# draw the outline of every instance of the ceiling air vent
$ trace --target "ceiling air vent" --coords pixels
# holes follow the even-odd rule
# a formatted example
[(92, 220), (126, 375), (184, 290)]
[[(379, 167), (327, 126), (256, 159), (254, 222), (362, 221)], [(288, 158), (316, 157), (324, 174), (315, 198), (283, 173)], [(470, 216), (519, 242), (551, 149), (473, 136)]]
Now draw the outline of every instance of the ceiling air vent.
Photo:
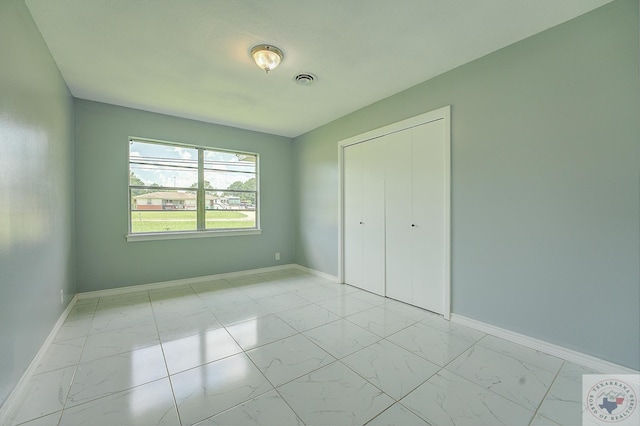
[(317, 78), (316, 76), (310, 73), (301, 73), (295, 76), (294, 75), (294, 80), (297, 84), (302, 85), (311, 85)]

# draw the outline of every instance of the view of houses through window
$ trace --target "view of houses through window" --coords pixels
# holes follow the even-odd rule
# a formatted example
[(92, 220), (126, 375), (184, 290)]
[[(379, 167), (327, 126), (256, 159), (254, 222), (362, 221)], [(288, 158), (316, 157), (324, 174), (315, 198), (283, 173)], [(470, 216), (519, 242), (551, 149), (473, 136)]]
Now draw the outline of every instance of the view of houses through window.
[(257, 154), (229, 151), (135, 139), (130, 139), (129, 156), (130, 233), (149, 233), (216, 230), (257, 229), (259, 222), (258, 215)]

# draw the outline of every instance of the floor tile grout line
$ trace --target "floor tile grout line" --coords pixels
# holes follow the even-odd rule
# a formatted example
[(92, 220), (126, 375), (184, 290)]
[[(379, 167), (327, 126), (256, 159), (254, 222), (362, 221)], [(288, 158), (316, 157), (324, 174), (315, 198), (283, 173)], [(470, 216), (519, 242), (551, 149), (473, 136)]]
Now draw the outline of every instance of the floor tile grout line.
[[(381, 338), (351, 353), (344, 355), (341, 357), (336, 357), (325, 349), (309, 338), (310, 337), (304, 336), (309, 340), (321, 349), (326, 352), (330, 355), (335, 358), (335, 361), (303, 375), (299, 377), (311, 374), (311, 373), (327, 367), (337, 362), (338, 362), (345, 367), (351, 371), (384, 394), (386, 395), (394, 401), (394, 404), (399, 401), (392, 396), (388, 394), (381, 389), (376, 385), (363, 376), (358, 372), (342, 361), (343, 359), (372, 346), (384, 340), (384, 338)], [(289, 383), (298, 379), (294, 379), (287, 383)], [(379, 334), (375, 336), (380, 337)], [(372, 421), (371, 419), (366, 422)]]
[(116, 391), (112, 391), (106, 394), (90, 399), (69, 407), (65, 407), (64, 410), (68, 410), (83, 406), (89, 404), (94, 403), (102, 399), (112, 397), (118, 394), (131, 391), (138, 388), (148, 385), (152, 383), (158, 382), (169, 378), (167, 377), (160, 377), (147, 382), (138, 384), (127, 388)]
[[(418, 388), (428, 381), (445, 367), (439, 369), (417, 385), (407, 392), (403, 396), (398, 399), (391, 395), (390, 395), (373, 383), (369, 381), (366, 377), (362, 376), (359, 372), (350, 367), (349, 365), (342, 362), (343, 359), (356, 353), (360, 351), (360, 350), (339, 359), (345, 366), (353, 371), (365, 380), (383, 392), (387, 395), (394, 400), (394, 404), (399, 402)], [(381, 341), (379, 341), (371, 345), (367, 346), (368, 347), (372, 346)]]
[[(534, 415), (531, 420), (532, 422), (547, 396), (553, 384), (557, 378), (563, 365), (566, 361), (561, 359), (562, 364), (554, 376), (554, 378), (550, 383), (546, 390), (544, 395), (541, 399), (535, 411), (524, 405), (520, 402), (502, 395), (490, 389), (484, 387), (462, 376), (451, 370), (447, 369), (447, 367), (463, 355), (473, 349), (481, 340), (490, 335), (486, 334), (483, 337), (474, 342), (472, 346), (471, 346), (445, 365), (442, 369), (446, 369), (450, 373), (462, 378), (483, 388), (495, 395), (499, 396), (529, 411), (533, 411)], [(479, 345), (481, 347), (497, 354), (505, 356), (521, 363), (532, 365), (516, 358), (507, 355), (501, 352), (496, 351), (486, 347)], [(540, 367), (534, 366), (550, 373), (550, 371)]]
[[(379, 337), (379, 339), (376, 342), (371, 343), (371, 345), (375, 344), (376, 343), (384, 339), (384, 338), (383, 336), (379, 336), (378, 334), (377, 337)], [(377, 306), (376, 305), (373, 305), (372, 307), (365, 310), (368, 310), (371, 309)], [(364, 380), (366, 380), (368, 383), (371, 383), (375, 387), (376, 386), (367, 380), (363, 377)], [(358, 325), (358, 324), (354, 324), (356, 326), (360, 328), (363, 328), (364, 329), (364, 328)], [(340, 319), (346, 319), (347, 317), (346, 316), (345, 317), (340, 317)], [(350, 369), (349, 367), (345, 365), (344, 363), (341, 362), (342, 365), (345, 365), (346, 367)], [(243, 351), (246, 354), (247, 351), (243, 349)], [(341, 359), (349, 355), (346, 355), (339, 359)], [(395, 400), (395, 398), (392, 398), (392, 400), (398, 402)], [(355, 373), (358, 374), (358, 376), (360, 376), (356, 371)], [(299, 332), (297, 334), (301, 334), (301, 332)], [(269, 381), (272, 385), (273, 386), (273, 384)], [(371, 346), (369, 345), (365, 347)], [(310, 374), (310, 372), (306, 374)], [(324, 349), (323, 348), (320, 348), (323, 349), (324, 352)], [(252, 349), (255, 349), (255, 348), (252, 348)], [(361, 348), (361, 349), (364, 349), (364, 348)], [(324, 367), (321, 367), (319, 369)], [(369, 330), (367, 330), (368, 332)], [(289, 336), (290, 338), (291, 336)], [(282, 340), (281, 338), (280, 340)], [(315, 344), (315, 342), (313, 342)], [(363, 311), (360, 311), (363, 312)], [(307, 337), (308, 340), (308, 337)], [(292, 379), (295, 380), (295, 379)], [(296, 415), (297, 415), (297, 412)]]
[[(330, 363), (314, 369), (310, 371), (281, 384), (274, 388), (280, 396), (294, 412), (303, 422), (302, 418), (290, 405), (286, 398), (281, 394), (279, 389), (303, 377), (308, 376), (317, 372), (321, 370), (326, 369), (335, 364), (340, 364), (356, 374), (368, 383), (375, 387), (383, 393), (388, 396), (393, 400), (395, 405), (395, 399), (390, 396), (356, 372), (352, 370), (349, 366), (341, 362), (341, 359), (334, 357), (330, 354), (334, 359)], [(327, 351), (323, 349), (325, 352)]]
[[(399, 404), (406, 408), (410, 412), (417, 416), (419, 418), (426, 422), (424, 423), (430, 424), (427, 420), (418, 413), (413, 410), (409, 407), (400, 402), (407, 397), (430, 380), (441, 372), (447, 368), (445, 367), (470, 349), (475, 343), (446, 364), (441, 366), (432, 361), (425, 358), (399, 345), (392, 341), (388, 340), (387, 341), (385, 337), (385, 341), (411, 353), (439, 367), (440, 368), (425, 380), (410, 391), (405, 394), (402, 398), (396, 400), (395, 404)], [(468, 380), (454, 373), (451, 373), (463, 379), (468, 381)], [(489, 389), (486, 390), (493, 393)], [(446, 371), (450, 372), (449, 370)]]
[(565, 360), (561, 360), (563, 361), (555, 375), (553, 380), (550, 383), (545, 393), (537, 407), (530, 422), (530, 424), (534, 421), (539, 411), (547, 397), (554, 384), (558, 378), (560, 374), (560, 372), (564, 366), (566, 362)]
[(302, 418), (295, 410), (286, 399), (282, 395), (278, 389), (279, 388), (274, 387), (274, 389), (275, 391), (284, 402), (287, 405), (300, 421), (304, 425), (308, 424), (302, 419)]
[(195, 421), (192, 425), (196, 425), (206, 420), (212, 419), (216, 417), (231, 411), (241, 406), (242, 405), (252, 401), (259, 398), (272, 391), (277, 390), (273, 388), (250, 398), (230, 407), (223, 410), (210, 416)]
[[(250, 356), (244, 351), (245, 356), (250, 360), (255, 367), (263, 376), (272, 387), (274, 391), (276, 391), (280, 397), (292, 411), (296, 416), (296, 417), (302, 421), (302, 417), (293, 409), (289, 403), (282, 395), (278, 390), (278, 388), (273, 383), (266, 375), (258, 366)], [(305, 376), (303, 375), (295, 379), (290, 381), (296, 380), (300, 377)], [(284, 384), (278, 385), (283, 386)], [(244, 403), (248, 401), (242, 402)], [(321, 367), (316, 370), (321, 368)]]
[[(64, 410), (77, 407), (94, 402), (103, 398), (107, 398), (122, 392), (126, 392), (139, 387), (158, 381), (162, 380), (166, 378), (168, 379), (170, 375), (151, 380), (147, 382), (116, 391), (110, 392), (104, 395), (87, 400), (80, 403), (71, 407), (67, 407), (68, 401), (70, 394), (65, 401), (65, 406), (61, 412), (61, 416), (59, 422), (61, 421)], [(124, 352), (117, 354), (111, 355), (94, 360), (82, 362), (78, 363), (74, 372), (74, 376), (72, 380), (72, 386), (75, 379), (75, 375), (77, 372), (77, 368), (79, 368), (80, 364), (84, 364), (95, 361), (101, 359), (107, 358), (111, 356), (118, 356), (127, 353), (136, 351), (134, 350)]]
[(413, 414), (425, 422), (427, 425), (431, 425), (432, 424), (419, 413), (414, 410), (409, 406), (402, 403), (403, 402), (399, 401), (396, 403), (401, 405), (411, 413)]
[[(229, 327), (254, 320), (256, 319), (250, 319), (241, 322), (225, 325), (222, 322), (220, 328), (224, 328), (230, 336), (235, 342), (237, 344), (241, 351), (236, 353), (225, 356), (212, 361), (201, 364), (179, 371), (173, 373), (169, 373), (169, 376), (173, 376), (199, 367), (237, 355), (243, 352), (251, 351), (279, 341), (304, 333), (287, 324), (297, 332), (289, 336), (283, 337), (276, 340), (253, 347), (245, 350), (227, 329)], [(203, 333), (196, 333), (187, 337), (189, 337), (201, 334)], [(215, 312), (212, 311), (212, 313), (215, 318)], [(268, 316), (272, 315), (277, 316), (274, 314), (264, 315)], [(285, 322), (282, 318), (278, 318)], [(308, 336), (303, 336), (306, 337), (308, 340)], [(321, 327), (321, 325), (317, 327)]]
[[(389, 410), (394, 406), (399, 405), (403, 407), (412, 414), (419, 418), (421, 420), (425, 422), (425, 425), (431, 426), (431, 424), (419, 414), (412, 410), (401, 402), (404, 397), (397, 401), (396, 401), (391, 405), (368, 421), (364, 426), (370, 425), (372, 421), (373, 421), (384, 413)], [(418, 386), (418, 387), (427, 382), (429, 379), (427, 380)], [(416, 389), (414, 389), (405, 396), (407, 396)]]
[[(98, 298), (98, 301), (91, 316), (92, 318), (88, 329), (84, 336), (84, 342), (83, 347), (81, 351), (79, 360), (73, 365), (52, 370), (50, 371), (55, 371), (66, 368), (75, 367), (70, 383), (67, 395), (64, 402), (63, 407), (59, 410), (60, 416), (58, 419), (57, 424), (61, 422), (65, 410), (73, 407), (67, 407), (69, 401), (71, 388), (72, 388), (74, 383), (77, 372), (81, 364), (84, 364), (91, 361), (81, 361), (84, 352), (86, 348), (87, 341), (89, 337), (93, 320), (98, 309), (99, 303), (101, 298)], [(104, 397), (112, 395), (116, 392), (97, 398), (89, 400), (77, 405), (78, 406), (91, 402)], [(32, 419), (27, 420), (27, 422), (50, 415), (59, 411), (54, 411), (56, 412), (46, 414)]]
[[(561, 368), (567, 360), (548, 354), (544, 352), (537, 350), (515, 343), (513, 343), (499, 337), (490, 335), (491, 334), (485, 334), (485, 335), (475, 343), (480, 343), (480, 341), (490, 336), (508, 343), (509, 344), (516, 346), (520, 349), (524, 349), (530, 351), (561, 361)], [(525, 363), (537, 368), (544, 370), (550, 373), (553, 373), (553, 371), (546, 368), (518, 358), (507, 353), (499, 351), (489, 346), (485, 346), (481, 343), (480, 346), (493, 352), (495, 352), (519, 362)]]
[[(101, 305), (100, 304), (102, 298), (98, 298), (96, 305), (91, 315), (91, 319), (89, 322), (89, 327), (85, 333), (83, 333), (84, 343), (80, 355), (80, 359), (75, 363), (71, 365), (63, 368), (75, 367), (73, 375), (71, 379), (69, 387), (69, 392), (73, 385), (75, 378), (79, 365), (84, 363), (80, 361), (84, 352), (86, 349), (87, 341), (91, 333), (93, 322), (94, 322), (96, 313)], [(150, 305), (152, 314), (154, 319), (153, 320), (156, 330), (159, 335), (159, 331), (157, 327), (157, 323), (155, 319), (155, 313), (153, 309), (153, 304), (151, 300), (150, 295), (148, 291), (141, 292), (139, 293), (144, 293)], [(84, 402), (77, 405), (82, 405), (113, 394), (120, 392), (121, 391), (114, 392), (107, 395)], [(60, 418), (62, 417), (63, 412), (67, 407), (69, 396), (68, 394), (63, 407), (60, 411)], [(167, 369), (167, 376), (165, 377), (170, 377), (166, 364), (166, 359), (164, 359), (165, 365), (165, 369)], [(121, 390), (124, 391), (137, 387), (136, 385), (134, 387)], [(116, 354), (112, 354), (109, 356), (116, 356), (120, 354), (120, 353)], [(54, 411), (56, 412), (45, 414), (46, 415), (50, 415), (59, 411)], [(122, 297), (121, 299), (126, 300), (126, 297)], [(98, 335), (103, 333), (97, 333), (93, 335)], [(122, 353), (127, 353), (132, 351), (126, 351)], [(125, 308), (127, 305), (120, 307), (121, 308)], [(111, 331), (118, 331), (116, 330), (108, 330)], [(143, 383), (137, 386), (144, 385)], [(164, 356), (164, 350), (163, 352), (163, 358)], [(105, 358), (103, 357), (98, 359)], [(161, 341), (159, 344), (161, 345)], [(34, 419), (30, 419), (29, 421)], [(174, 397), (175, 400), (175, 394)]]
[[(427, 361), (433, 363), (432, 361), (404, 348), (404, 347), (387, 339), (394, 335), (403, 331), (419, 323), (423, 324), (433, 329), (438, 332), (447, 333), (451, 333), (432, 325), (433, 317), (430, 317), (417, 320), (413, 317), (408, 318), (412, 323), (386, 336), (382, 336), (354, 322), (349, 318), (377, 307), (384, 308), (384, 304), (372, 304), (366, 300), (362, 300), (352, 295), (353, 297), (361, 302), (371, 304), (371, 306), (365, 309), (348, 315), (336, 314), (332, 311), (319, 304), (332, 299), (342, 298), (354, 292), (334, 295), (326, 299), (311, 301), (307, 299), (306, 303), (294, 307), (289, 306), (283, 310), (272, 311), (271, 309), (264, 308), (271, 313), (260, 317), (268, 316), (272, 316), (280, 320), (296, 331), (296, 333), (246, 349), (242, 347), (233, 335), (229, 332), (227, 328), (245, 321), (237, 322), (227, 325), (220, 323), (220, 328), (224, 328), (234, 341), (240, 347), (240, 352), (172, 374), (169, 373), (166, 357), (165, 357), (162, 339), (159, 338), (160, 334), (157, 315), (151, 295), (149, 291), (143, 291), (146, 295), (147, 301), (150, 305), (155, 329), (159, 342), (162, 351), (165, 368), (170, 385), (175, 409), (178, 416), (180, 415), (171, 377), (186, 371), (206, 365), (242, 353), (247, 357), (271, 386), (285, 402), (296, 416), (302, 421), (302, 419), (294, 409), (290, 406), (288, 401), (280, 393), (279, 389), (287, 384), (325, 368), (338, 362), (384, 394), (390, 397), (393, 403), (368, 421), (369, 422), (376, 418), (396, 404), (399, 404), (420, 418), (426, 421), (419, 415), (401, 403), (402, 400), (430, 380), (436, 375), (440, 373), (470, 350), (476, 347), (488, 350), (522, 363), (526, 363), (543, 370), (548, 371), (547, 368), (539, 367), (535, 364), (531, 364), (516, 357), (511, 354), (504, 353), (487, 345), (483, 344), (489, 334), (483, 333), (482, 337), (478, 338), (466, 349), (442, 366), (428, 378), (410, 390), (401, 398), (397, 399), (389, 395), (373, 383), (371, 382), (344, 362), (345, 359), (350, 356), (383, 341), (387, 342), (402, 349), (414, 354)], [(305, 339), (335, 359), (328, 364), (317, 368), (281, 384), (277, 387), (271, 382), (248, 354), (248, 352), (255, 350), (270, 344), (276, 343), (288, 338), (292, 337), (302, 335)], [(337, 322), (340, 320), (345, 320), (350, 324), (375, 335), (376, 340), (348, 354), (337, 357), (325, 349), (321, 345), (310, 339), (305, 333), (324, 326)], [(292, 326), (290, 322), (281, 317), (280, 314), (295, 309), (310, 305), (314, 305), (323, 309), (337, 316), (338, 318), (317, 326), (302, 331)], [(69, 367), (75, 367), (69, 387), (69, 392), (61, 410), (59, 411), (58, 424), (62, 421), (65, 411), (69, 409), (68, 405), (70, 396), (70, 391), (76, 378), (82, 357), (87, 348), (87, 344), (98, 309), (101, 305), (101, 298), (99, 298), (92, 312), (88, 330), (83, 334), (84, 341), (78, 362)], [(534, 422), (539, 413), (553, 386), (557, 381), (561, 371), (568, 361), (545, 353), (528, 348), (524, 346), (515, 344), (517, 346), (555, 358), (562, 362), (553, 377), (538, 404), (529, 423)], [(272, 298), (291, 294), (295, 294), (303, 298), (293, 287), (287, 288), (285, 292), (274, 295), (266, 296), (255, 298), (246, 293), (243, 293), (239, 286), (231, 286), (231, 288), (247, 296), (260, 305), (260, 300)], [(450, 370), (446, 370), (450, 373), (484, 389), (491, 394), (500, 397), (529, 411), (533, 411), (528, 407), (524, 407), (521, 403), (512, 400), (459, 375)], [(116, 393), (127, 391), (157, 381), (164, 379), (164, 377), (120, 391), (111, 393), (82, 403), (77, 405), (83, 405), (99, 399), (111, 396)], [(191, 285), (187, 285), (193, 293), (202, 302), (205, 307), (213, 316), (217, 320), (214, 309), (209, 306), (195, 289)], [(213, 417), (262, 396), (266, 391), (217, 414), (211, 417)], [(270, 283), (277, 284), (277, 280), (272, 277), (265, 282), (256, 284), (260, 286)], [(404, 317), (402, 313), (389, 310), (395, 314)], [(39, 417), (39, 418), (53, 414), (53, 412)], [(34, 418), (26, 421), (31, 421), (38, 418)], [(124, 353), (131, 352), (126, 350)], [(180, 417), (177, 418), (181, 421)]]
[[(384, 340), (385, 341), (399, 348), (417, 356), (422, 359), (435, 365), (440, 368), (400, 398), (396, 399), (392, 396), (384, 393), (394, 400), (394, 404), (393, 404), (383, 411), (373, 418), (378, 416), (396, 404), (400, 404), (415, 415), (429, 424), (427, 420), (400, 402), (405, 398), (436, 375), (446, 367), (446, 365), (441, 367), (437, 364), (432, 361), (422, 357), (412, 352), (405, 348), (390, 341), (386, 340), (386, 338), (382, 338), (381, 340), (366, 347), (369, 347)], [(366, 379), (366, 377), (362, 376), (356, 371), (352, 369), (349, 365), (342, 363), (347, 367), (363, 378), (373, 385), (377, 387), (377, 386)], [(360, 351), (360, 350), (339, 359), (340, 361), (343, 359)], [(367, 422), (370, 422), (374, 419), (372, 419)], [(381, 388), (380, 390), (384, 392)]]
[[(297, 330), (295, 334), (278, 339), (264, 344), (247, 349), (246, 350), (240, 346), (240, 344), (236, 341), (243, 351), (251, 360), (253, 362), (251, 358), (247, 353), (248, 351), (252, 351), (271, 344), (276, 343), (278, 342), (297, 335), (301, 335), (324, 352), (328, 354), (334, 358), (334, 361), (324, 366), (318, 367), (318, 368), (308, 372), (279, 385), (277, 386), (279, 387), (296, 380), (304, 376), (326, 367), (347, 356), (352, 355), (350, 354), (344, 355), (344, 356), (340, 358), (336, 357), (321, 346), (319, 345), (303, 333), (332, 323), (341, 320), (346, 320), (346, 317), (340, 317), (337, 319), (329, 322), (303, 331), (299, 331), (292, 326), (283, 319), (279, 317), (278, 318), (280, 319), (295, 330)], [(384, 338), (369, 331), (356, 324), (351, 323), (354, 325), (366, 331), (368, 331), (373, 334), (380, 338), (379, 339), (379, 340), (363, 347), (358, 350), (360, 350), (372, 345), (380, 341)], [(228, 326), (230, 326), (240, 324), (240, 321), (239, 323), (235, 323)], [(271, 314), (269, 315), (273, 315), (277, 316), (277, 314)], [(244, 321), (242, 322), (247, 322), (252, 320), (246, 320), (248, 321)], [(256, 368), (262, 372), (256, 365)], [(194, 367), (192, 368), (198, 368), (198, 366)], [(273, 387), (273, 384), (269, 381), (272, 385)], [(291, 309), (295, 309), (297, 308), (293, 308)], [(225, 328), (227, 327), (223, 325)], [(231, 333), (229, 333), (232, 337)], [(175, 373), (173, 374), (177, 374), (179, 373)], [(276, 388), (275, 385), (274, 388)], [(214, 362), (216, 361), (211, 361)], [(207, 364), (202, 364), (205, 365)]]
[[(382, 339), (388, 342), (417, 356), (424, 360), (428, 361), (436, 365), (442, 369), (444, 369), (447, 364), (448, 366), (449, 362), (448, 362), (443, 366), (439, 366), (441, 365), (437, 363), (432, 360), (428, 359), (421, 355), (410, 350), (410, 349), (406, 348), (399, 344), (391, 340), (388, 340), (388, 338), (393, 336), (411, 327), (411, 326), (406, 328), (388, 336)], [(460, 354), (454, 358), (454, 359), (458, 357), (468, 350), (471, 346), (470, 347), (466, 349)]]
[[(339, 362), (345, 367), (351, 371), (371, 385), (373, 386), (385, 395), (389, 397), (393, 402), (388, 408), (392, 405), (398, 402), (399, 400), (385, 392), (385, 391), (375, 384), (370, 381), (365, 377), (357, 371), (352, 368), (347, 364), (345, 364), (342, 360), (348, 356), (360, 351), (359, 349), (359, 351), (353, 353), (341, 358), (337, 360)], [(370, 345), (371, 346), (374, 344)]]
[(37, 417), (32, 418), (19, 423), (16, 423), (15, 426), (20, 426), (25, 425), (36, 420), (38, 420), (57, 413), (58, 415), (58, 419), (55, 425), (57, 426), (60, 422), (60, 420), (62, 416), (62, 410), (58, 410), (53, 412), (41, 415)]
[[(306, 376), (329, 366), (338, 362), (345, 367), (354, 372), (357, 376), (361, 378), (384, 394), (390, 397), (391, 400), (394, 401), (387, 409), (399, 401), (387, 394), (381, 389), (361, 375), (356, 371), (352, 369), (347, 365), (342, 362), (342, 359), (368, 347), (380, 342), (385, 339), (385, 336), (381, 336), (349, 320), (348, 321), (348, 317), (379, 307), (383, 304), (371, 304), (371, 306), (363, 310), (344, 316), (337, 314), (336, 315), (340, 318), (329, 322), (303, 331), (299, 331), (296, 329), (297, 333), (291, 336), (288, 336), (263, 345), (257, 346), (253, 348), (245, 350), (243, 347), (243, 351), (261, 373), (264, 375), (262, 372), (247, 353), (249, 351), (254, 350), (259, 348), (285, 339), (297, 335), (302, 334), (305, 338), (324, 352), (327, 353), (334, 358), (334, 361), (328, 364), (308, 372), (279, 385), (278, 387), (274, 386), (272, 382), (265, 376), (267, 380), (278, 393), (282, 397), (278, 389), (279, 388), (300, 378)], [(378, 337), (376, 341), (364, 346), (353, 353), (347, 354), (341, 357), (337, 358), (332, 354), (327, 352), (326, 349), (319, 345), (304, 334), (304, 332), (312, 330), (343, 319), (355, 326), (371, 333)], [(346, 293), (346, 294), (333, 297), (314, 302), (308, 301), (311, 302), (302, 306), (306, 306), (309, 304), (313, 304), (319, 307), (335, 314), (335, 313), (318, 304), (320, 302), (340, 297), (350, 293)], [(278, 312), (272, 312), (271, 315), (274, 315), (286, 323), (291, 327), (291, 325), (278, 315), (278, 313), (293, 309), (299, 308), (300, 306), (294, 307)], [(402, 329), (407, 328), (416, 323), (423, 320), (415, 320), (414, 318), (410, 318), (406, 317), (399, 313), (395, 312), (394, 313), (401, 317), (402, 317), (414, 322), (408, 326)], [(242, 323), (247, 321), (239, 322), (227, 325), (222, 324), (225, 328), (229, 326)], [(254, 300), (258, 301), (268, 297), (277, 297), (278, 295), (274, 296), (266, 296)], [(364, 303), (370, 304), (370, 302), (364, 301), (353, 296), (358, 300)], [(300, 418), (297, 412), (290, 407), (296, 415)], [(425, 381), (417, 385), (416, 388), (429, 379), (428, 377)], [(243, 404), (248, 401), (244, 401), (236, 406), (236, 407)], [(289, 291), (281, 294), (294, 293), (294, 292)], [(285, 398), (282, 399), (289, 405)], [(216, 417), (219, 413), (213, 416)], [(416, 389), (414, 388), (412, 391)]]
[[(416, 324), (418, 322), (414, 322), (410, 324), (385, 336), (381, 336), (382, 340), (383, 339), (387, 339), (386, 338), (402, 331)], [(349, 319), (349, 317), (351, 317), (367, 311), (362, 311), (344, 318), (346, 320), (366, 330), (379, 336), (380, 336), (380, 335), (373, 331), (366, 328), (365, 328)], [(414, 321), (413, 319), (407, 317), (403, 317), (405, 318)]]
[[(271, 389), (253, 397), (253, 398), (243, 401), (236, 405), (206, 418), (197, 421), (196, 423), (215, 417), (231, 410), (248, 402), (256, 399), (264, 395), (272, 390), (277, 392), (280, 397), (289, 407), (299, 420), (303, 421), (301, 418), (277, 390), (277, 389), (269, 379), (255, 363), (251, 357), (246, 353), (249, 351), (254, 350), (272, 343), (278, 342), (287, 338), (302, 334), (302, 333), (297, 330), (287, 323), (292, 328), (297, 331), (294, 335), (288, 336), (269, 343), (245, 350), (230, 332), (226, 328), (224, 324), (220, 323), (222, 326), (241, 349), (243, 351), (232, 355), (192, 368), (198, 368), (208, 364), (213, 363), (232, 356), (242, 353), (254, 366), (257, 370), (272, 387)], [(274, 315), (282, 321), (286, 323), (284, 320), (276, 316), (277, 315), (273, 313), (269, 315)], [(228, 326), (230, 326), (241, 323), (235, 323)], [(215, 312), (211, 313), (215, 316)], [(178, 372), (177, 374), (182, 372)]]
[[(290, 379), (276, 386), (274, 384), (274, 388), (279, 388), (289, 384), (303, 377), (311, 374), (327, 367), (333, 364), (337, 361), (339, 361), (339, 359), (330, 354), (329, 354), (333, 359), (328, 363), (324, 365), (314, 368), (313, 369), (306, 372)], [(325, 352), (327, 351), (322, 350)]]
[[(96, 361), (111, 357), (118, 356), (129, 353), (129, 352), (133, 352), (137, 350), (144, 349), (159, 345), (162, 342), (159, 338), (157, 343), (151, 342), (147, 343), (141, 346), (138, 346), (133, 349), (128, 349), (121, 352), (118, 352), (90, 359), (84, 361), (80, 361), (79, 364), (85, 364)], [(142, 325), (150, 325), (153, 323), (146, 323)], [(115, 331), (120, 331), (118, 330), (112, 330)]]
[(99, 297), (97, 302), (92, 314), (90, 324), (84, 337), (84, 343), (74, 370), (69, 386), (68, 392), (61, 410), (60, 411), (60, 415), (56, 424), (57, 425), (61, 423), (63, 417), (69, 401), (69, 399), (71, 396), (71, 390), (75, 381), (76, 375), (80, 366), (82, 363), (82, 357), (84, 353), (91, 328), (100, 300)]
[(160, 337), (160, 333), (157, 322), (156, 313), (153, 308), (153, 304), (151, 301), (151, 297), (149, 293), (149, 299), (152, 306), (152, 312), (153, 320), (156, 330), (158, 337), (159, 345), (161, 350), (165, 368), (167, 374), (167, 378), (171, 392), (173, 402), (179, 424), (182, 425), (182, 422), (173, 385), (167, 362), (165, 353), (164, 346)]
[[(470, 380), (451, 370), (447, 369), (447, 367), (460, 357), (466, 353), (470, 350), (475, 346), (477, 342), (457, 356), (445, 365), (438, 373), (443, 370), (445, 370), (450, 374), (452, 374), (460, 378), (484, 389), (494, 395), (508, 401), (521, 407), (531, 412), (534, 412), (530, 408), (525, 406), (521, 403), (513, 400), (494, 391)], [(541, 405), (544, 400), (544, 396), (540, 403)], [(550, 385), (545, 394), (546, 398), (546, 394), (550, 388)]]
[(364, 426), (366, 426), (370, 424), (377, 418), (381, 416), (384, 413), (389, 410), (397, 404), (398, 402), (394, 400), (394, 403), (379, 413), (377, 413), (374, 417), (370, 419), (365, 423), (364, 422)]

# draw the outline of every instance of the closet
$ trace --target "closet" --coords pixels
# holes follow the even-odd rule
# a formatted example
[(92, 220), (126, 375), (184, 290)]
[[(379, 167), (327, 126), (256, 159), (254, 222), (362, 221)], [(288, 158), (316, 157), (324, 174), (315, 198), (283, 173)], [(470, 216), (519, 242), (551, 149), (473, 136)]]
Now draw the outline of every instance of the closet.
[(344, 282), (374, 293), (385, 296), (441, 314), (448, 318), (450, 313), (449, 252), (450, 155), (449, 140), (449, 106), (438, 110), (348, 139), (340, 143), (342, 204), (341, 213), (341, 236), (342, 250), (341, 275)]

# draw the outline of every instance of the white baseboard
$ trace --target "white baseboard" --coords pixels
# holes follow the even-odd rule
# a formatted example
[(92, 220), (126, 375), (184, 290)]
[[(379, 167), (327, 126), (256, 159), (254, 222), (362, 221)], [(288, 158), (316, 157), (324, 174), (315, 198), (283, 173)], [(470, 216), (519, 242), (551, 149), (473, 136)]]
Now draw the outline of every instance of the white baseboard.
[(43, 358), (69, 314), (75, 305), (78, 299), (77, 295), (74, 296), (67, 307), (63, 312), (50, 332), (37, 353), (14, 388), (0, 408), (0, 425), (9, 424), (10, 416), (15, 415), (14, 410), (18, 408), (17, 403), (19, 402), (27, 384)]
[(451, 314), (451, 321), (517, 344), (572, 362), (605, 374), (636, 374), (640, 373), (639, 371), (607, 361), (579, 352), (521, 334), (485, 323), (457, 314)]
[(197, 277), (144, 284), (109, 289), (78, 293), (78, 299), (85, 299), (99, 297), (104, 297), (143, 291), (153, 290), (185, 285), (194, 284), (221, 279), (238, 277), (295, 268), (298, 265), (290, 264), (285, 265), (248, 270)]
[(339, 283), (340, 280), (338, 276), (336, 276), (322, 272), (321, 272), (301, 265), (295, 264), (290, 265), (295, 268), (317, 276), (328, 280), (334, 282)]

